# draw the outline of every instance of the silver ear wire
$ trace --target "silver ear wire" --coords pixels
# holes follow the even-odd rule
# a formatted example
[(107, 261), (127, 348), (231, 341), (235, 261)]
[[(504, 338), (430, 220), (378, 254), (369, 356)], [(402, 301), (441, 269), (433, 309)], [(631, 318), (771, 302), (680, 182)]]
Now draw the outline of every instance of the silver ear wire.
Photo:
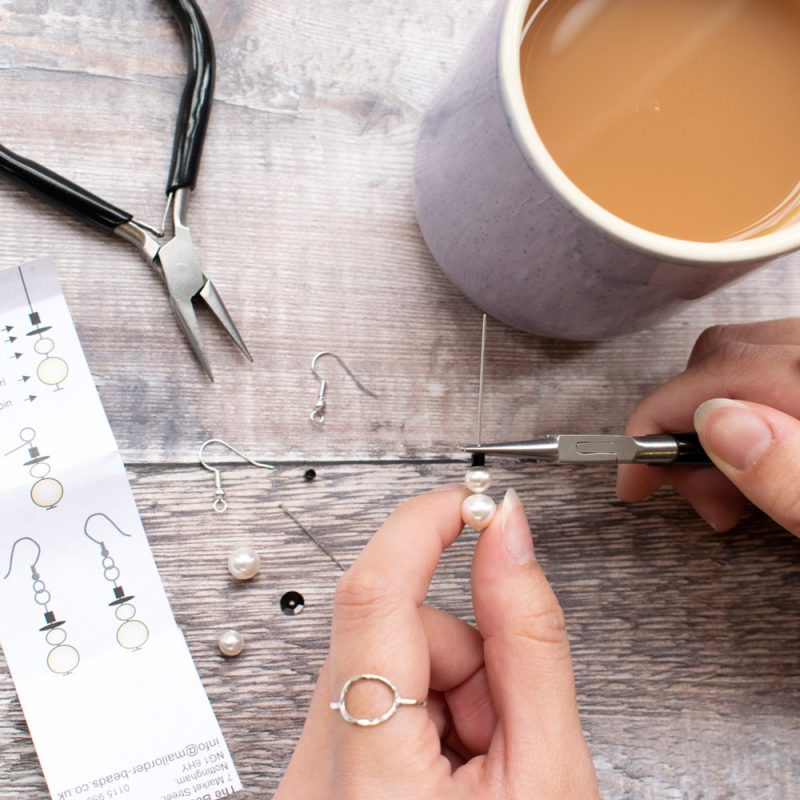
[(322, 378), (318, 373), (316, 369), (318, 361), (325, 356), (333, 358), (338, 362), (360, 391), (369, 396), (374, 398), (378, 397), (375, 393), (366, 388), (341, 358), (337, 355), (328, 351), (321, 351), (313, 357), (311, 365), (311, 372), (320, 384), (319, 394), (313, 410), (310, 414), (310, 420), (315, 423), (321, 425), (325, 421), (327, 401), (326, 400), (327, 380)]
[(221, 439), (209, 439), (200, 446), (198, 453), (199, 462), (203, 468), (213, 473), (215, 482), (215, 497), (212, 506), (216, 512), (221, 513), (227, 509), (228, 503), (224, 498), (225, 492), (222, 486), (221, 473), (220, 469), (212, 466), (205, 461), (204, 456), (205, 449), (209, 446), (215, 444), (226, 448), (253, 466), (271, 470), (276, 468), (272, 465), (268, 464), (250, 458), (237, 449)]

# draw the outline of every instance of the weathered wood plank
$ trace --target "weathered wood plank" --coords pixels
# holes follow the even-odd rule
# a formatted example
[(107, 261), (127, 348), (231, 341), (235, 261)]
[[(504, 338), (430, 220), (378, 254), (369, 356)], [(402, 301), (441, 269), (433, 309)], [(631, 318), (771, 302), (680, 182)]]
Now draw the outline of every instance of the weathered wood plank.
[[(442, 464), (322, 464), (324, 460), (405, 459), (447, 455), (473, 434), (479, 317), (434, 266), (415, 224), (410, 186), (414, 143), (421, 115), (454, 66), (491, 0), (465, 5), (457, 2), (324, 0), (289, 3), (204, 1), (219, 51), (217, 102), (190, 221), (208, 271), (218, 284), (258, 359), (247, 367), (209, 326), (207, 342), (220, 379), (213, 387), (203, 381), (170, 316), (163, 289), (125, 243), (105, 239), (7, 186), (0, 187), (0, 267), (48, 252), (59, 260), (64, 287), (114, 429), (132, 471), (137, 498), (169, 592), (252, 798), (265, 796), (276, 787), (305, 715), (305, 704), (325, 650), (332, 591), (339, 569), (275, 507), (284, 501), (342, 563), (347, 564), (398, 499), (460, 475), (459, 468)], [(574, 645), (582, 709), (606, 797), (788, 800), (800, 785), (799, 552), (797, 542), (761, 519), (727, 537), (715, 537), (669, 494), (633, 510), (618, 506), (605, 471), (497, 470), (499, 486), (514, 480), (536, 520), (539, 550), (567, 611)], [(129, 0), (0, 0), (0, 79), (3, 95), (2, 143), (51, 166), (149, 221), (160, 220), (173, 125), (183, 74), (183, 50), (163, 4)], [(799, 258), (763, 271), (650, 332), (599, 346), (547, 342), (493, 325), (490, 341), (485, 428), (487, 437), (526, 436), (534, 430), (620, 429), (636, 401), (682, 366), (694, 338), (707, 324), (791, 315), (800, 284)], [(197, 445), (210, 435), (223, 436), (250, 453), (316, 464), (321, 479), (306, 485), (300, 466), (284, 467), (274, 479), (244, 468), (227, 475), (231, 511), (223, 518), (210, 512), (211, 476), (173, 463), (194, 460)], [(4, 663), (0, 667), (0, 800), (39, 800), (47, 795)], [(317, 390), (307, 367), (314, 352), (325, 347), (341, 354), (380, 398), (364, 398), (332, 371), (329, 421), (321, 431), (307, 421)], [(467, 535), (447, 554), (431, 595), (434, 602), (469, 619), (468, 571), (473, 538)], [(252, 539), (266, 556), (263, 575), (250, 587), (232, 586), (223, 566), (229, 548)], [(248, 633), (248, 650), (239, 660), (224, 663), (215, 652), (216, 634), (233, 623)], [(310, 606), (301, 617), (284, 617), (276, 607), (283, 591), (302, 590)]]
[[(528, 467), (510, 470), (494, 467), (498, 494), (507, 485), (518, 487), (535, 525), (537, 550), (566, 610), (573, 643), (581, 706), (605, 797), (656, 800), (683, 798), (789, 800), (800, 783), (800, 607), (800, 547), (794, 538), (757, 517), (730, 535), (715, 536), (671, 494), (663, 493), (650, 503), (631, 508), (616, 503), (610, 474), (604, 469), (573, 470)], [(318, 480), (304, 483), (302, 465), (283, 466), (272, 479), (248, 467), (232, 468), (225, 477), (231, 508), (222, 516), (210, 511), (213, 483), (198, 467), (132, 468), (133, 485), (161, 573), (247, 787), (246, 798), (263, 798), (276, 788), (304, 719), (305, 707), (326, 650), (332, 595), (339, 568), (279, 511), (278, 502), (285, 504), (341, 564), (348, 565), (389, 510), (403, 498), (459, 477), (462, 468), (454, 464), (426, 465), (318, 465)], [(0, 800), (42, 800), (46, 794), (7, 670), (0, 667)], [(476, 535), (467, 532), (445, 555), (431, 593), (430, 602), (471, 620), (469, 568)], [(252, 585), (235, 585), (224, 568), (228, 550), (245, 542), (255, 544), (263, 556), (263, 571)], [(231, 625), (245, 632), (248, 648), (240, 658), (225, 662), (215, 650), (216, 635)], [(308, 604), (303, 615), (288, 618), (279, 609), (280, 596), (290, 588), (302, 592)]]
[[(171, 317), (163, 289), (127, 244), (94, 233), (5, 185), (0, 192), (0, 216), (7, 234), (0, 238), (0, 265), (48, 252), (56, 256), (78, 327), (124, 454), (129, 461), (191, 460), (197, 443), (210, 434), (226, 436), (247, 449), (282, 458), (395, 458), (449, 454), (472, 432), (478, 327), (478, 314), (443, 277), (426, 250), (415, 223), (411, 193), (414, 142), (422, 112), (453, 67), (489, 2), (475, 3), (467, 14), (457, 3), (300, 2), (204, 3), (216, 35), (219, 55), (219, 87), (202, 174), (189, 216), (208, 272), (216, 279), (258, 360), (250, 368), (209, 324), (207, 343), (220, 380), (212, 387), (203, 380)], [(164, 8), (158, 3), (1, 0), (2, 34), (3, 142), (62, 171), (152, 222), (158, 220), (183, 67), (182, 49)], [(764, 271), (653, 330), (618, 342), (594, 346), (551, 343), (495, 326), (490, 344), (487, 435), (513, 437), (550, 429), (621, 429), (632, 406), (650, 389), (682, 367), (695, 336), (708, 324), (789, 315), (800, 287), (799, 258)], [(312, 353), (324, 348), (340, 353), (381, 398), (364, 398), (332, 367), (331, 418), (324, 431), (312, 430), (307, 418), (317, 390), (308, 368)]]

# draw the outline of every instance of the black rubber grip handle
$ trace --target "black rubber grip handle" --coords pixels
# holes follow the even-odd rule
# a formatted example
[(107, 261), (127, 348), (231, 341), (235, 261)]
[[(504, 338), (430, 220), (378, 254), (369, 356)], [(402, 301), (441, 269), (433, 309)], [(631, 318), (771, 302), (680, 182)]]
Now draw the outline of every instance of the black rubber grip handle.
[(110, 204), (93, 194), (34, 161), (21, 157), (0, 144), (0, 173), (31, 193), (62, 208), (106, 233), (113, 233), (116, 227), (131, 220), (132, 215)]
[(181, 188), (194, 188), (197, 180), (204, 141), (212, 105), (215, 79), (215, 54), (210, 29), (195, 0), (167, 0), (178, 22), (185, 40), (188, 60), (188, 72), (176, 125), (171, 165), (167, 187), (167, 194)]
[(709, 465), (713, 463), (704, 449), (701, 444), (697, 433), (686, 433), (682, 434), (671, 434), (675, 439), (678, 445), (679, 451), (678, 457), (674, 463), (681, 464), (686, 464)]

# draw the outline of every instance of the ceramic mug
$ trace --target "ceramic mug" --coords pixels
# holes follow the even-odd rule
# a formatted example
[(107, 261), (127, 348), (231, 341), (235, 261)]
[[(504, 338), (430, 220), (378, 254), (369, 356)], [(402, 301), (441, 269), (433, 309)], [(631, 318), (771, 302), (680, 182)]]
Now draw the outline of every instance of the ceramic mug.
[(580, 340), (601, 340), (643, 329), (682, 309), (687, 302), (703, 296), (800, 247), (800, 223), (758, 238), (734, 242), (702, 243), (663, 237), (624, 221), (599, 206), (571, 182), (551, 157), (536, 130), (524, 97), (520, 65), (520, 42), (531, 0), (500, 0), (473, 41), (457, 73), (424, 118), (416, 155), (415, 196), (419, 223), (430, 250), (448, 277), (482, 310), (511, 325), (542, 336)]

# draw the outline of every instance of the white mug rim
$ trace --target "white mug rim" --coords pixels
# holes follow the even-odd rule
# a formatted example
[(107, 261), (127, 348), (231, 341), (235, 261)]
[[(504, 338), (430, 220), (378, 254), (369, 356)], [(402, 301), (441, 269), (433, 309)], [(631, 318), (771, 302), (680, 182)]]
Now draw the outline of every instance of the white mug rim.
[(507, 0), (500, 33), (498, 66), (500, 91), (514, 136), (526, 160), (548, 187), (585, 221), (623, 244), (663, 259), (697, 264), (727, 264), (766, 261), (800, 249), (800, 221), (782, 230), (751, 239), (729, 242), (698, 242), (663, 236), (641, 228), (616, 216), (594, 201), (570, 180), (550, 154), (536, 129), (524, 95), (520, 63), (520, 39), (528, 9), (537, 0)]

